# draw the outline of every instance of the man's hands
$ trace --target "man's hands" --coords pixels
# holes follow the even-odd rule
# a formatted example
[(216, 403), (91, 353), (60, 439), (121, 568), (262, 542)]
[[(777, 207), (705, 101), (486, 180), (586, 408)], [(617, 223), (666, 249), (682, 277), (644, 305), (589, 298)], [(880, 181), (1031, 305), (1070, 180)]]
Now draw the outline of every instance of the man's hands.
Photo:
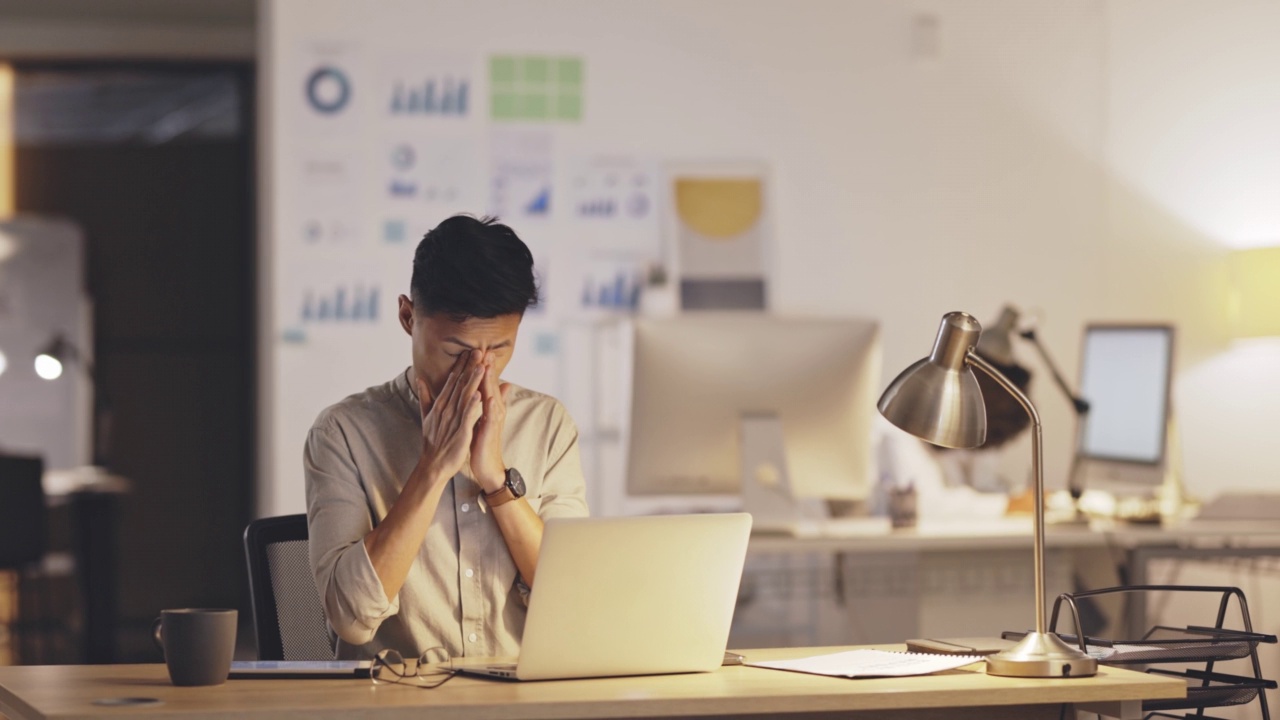
[(426, 461), (431, 485), (449, 480), (463, 467), (473, 444), (474, 429), (484, 410), (482, 394), (479, 389), (485, 376), (485, 367), (482, 363), (483, 352), (471, 351), (458, 357), (438, 398), (433, 397), (429, 386), (422, 378), (415, 378), (422, 421), (422, 461)]
[(506, 414), (506, 405), (511, 389), (511, 384), (498, 382), (494, 355), (486, 352), (481, 362), (484, 369), (480, 390), (483, 404), (483, 414), (475, 428), (470, 447), (471, 467), (474, 478), (485, 493), (491, 493), (500, 489), (505, 482), (506, 468), (502, 453), (502, 437)]
[(422, 458), (430, 471), (431, 483), (447, 481), (465, 466), (469, 452), (472, 475), (485, 493), (493, 492), (504, 486), (506, 466), (502, 454), (502, 437), (506, 414), (506, 404), (511, 388), (510, 383), (499, 383), (493, 354), (479, 350), (472, 350), (458, 357), (438, 398), (433, 397), (429, 385), (419, 377), (415, 379), (421, 414), (423, 435)]

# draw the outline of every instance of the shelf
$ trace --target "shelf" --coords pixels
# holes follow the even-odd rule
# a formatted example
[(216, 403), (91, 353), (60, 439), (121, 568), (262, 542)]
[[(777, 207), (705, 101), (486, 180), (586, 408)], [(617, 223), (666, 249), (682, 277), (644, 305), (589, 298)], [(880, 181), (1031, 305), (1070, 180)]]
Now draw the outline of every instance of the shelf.
[(1187, 681), (1187, 698), (1177, 699), (1148, 700), (1143, 703), (1143, 712), (1180, 709), (1198, 709), (1242, 705), (1254, 701), (1264, 689), (1276, 689), (1277, 685), (1275, 681), (1195, 670), (1173, 671), (1149, 668), (1148, 673), (1183, 678)]
[[(1249, 658), (1259, 643), (1277, 643), (1277, 636), (1241, 631), (1191, 626), (1182, 629), (1156, 625), (1143, 639), (1131, 642), (1119, 641), (1114, 644), (1125, 649), (1102, 660), (1104, 664), (1117, 665), (1190, 662), (1206, 662)], [(1138, 650), (1145, 647), (1151, 650)]]
[[(1210, 662), (1249, 658), (1259, 643), (1277, 643), (1277, 636), (1241, 631), (1192, 626), (1181, 628), (1156, 626), (1141, 640), (1109, 640), (1089, 636), (1085, 638), (1087, 651), (1101, 663), (1109, 665), (1143, 665), (1161, 663)], [(1073, 634), (1057, 633), (1061, 640), (1074, 647), (1078, 647), (1077, 637)], [(1020, 640), (1026, 633), (1005, 631), (1001, 636), (1007, 640)]]

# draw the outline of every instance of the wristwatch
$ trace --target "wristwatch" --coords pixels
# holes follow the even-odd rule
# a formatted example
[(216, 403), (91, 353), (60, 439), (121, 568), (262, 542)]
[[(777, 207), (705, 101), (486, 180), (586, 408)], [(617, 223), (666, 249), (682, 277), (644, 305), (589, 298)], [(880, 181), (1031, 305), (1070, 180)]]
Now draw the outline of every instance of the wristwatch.
[(526, 486), (524, 480), (519, 471), (514, 468), (507, 468), (504, 485), (497, 490), (484, 495), (489, 506), (493, 508), (522, 497), (526, 494)]

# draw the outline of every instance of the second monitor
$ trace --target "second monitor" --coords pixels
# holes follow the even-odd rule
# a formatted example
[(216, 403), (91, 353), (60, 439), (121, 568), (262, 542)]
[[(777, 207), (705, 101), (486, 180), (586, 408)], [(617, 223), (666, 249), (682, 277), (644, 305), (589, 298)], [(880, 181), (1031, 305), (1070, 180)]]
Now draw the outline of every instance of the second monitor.
[(817, 319), (734, 313), (701, 313), (670, 318), (636, 320), (635, 327), (633, 399), (627, 485), (629, 495), (738, 494), (742, 487), (743, 428), (762, 445), (769, 445), (768, 425), (760, 436), (760, 420), (775, 418), (780, 426), (790, 492), (800, 497), (859, 500), (868, 497), (870, 486), (872, 418), (882, 372), (878, 323), (868, 319)]
[(1081, 366), (1080, 392), (1090, 404), (1090, 409), (1080, 422), (1077, 448), (1080, 477), (1072, 479), (1079, 487), (1131, 494), (1148, 494), (1163, 482), (1165, 476), (1173, 365), (1174, 327), (1167, 325), (1090, 324), (1085, 330)]

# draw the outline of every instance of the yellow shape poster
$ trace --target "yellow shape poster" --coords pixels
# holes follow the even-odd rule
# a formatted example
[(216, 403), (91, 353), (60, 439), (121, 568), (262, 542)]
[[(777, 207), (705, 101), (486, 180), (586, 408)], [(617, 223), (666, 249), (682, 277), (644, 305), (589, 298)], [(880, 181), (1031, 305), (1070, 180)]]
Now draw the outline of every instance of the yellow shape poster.
[(685, 309), (765, 309), (766, 273), (767, 210), (765, 174), (762, 170), (745, 171), (734, 169), (718, 172), (714, 168), (695, 172), (672, 172), (671, 181), (677, 265), (681, 295), (681, 306)]
[(715, 240), (731, 240), (747, 232), (759, 221), (763, 204), (763, 189), (760, 179), (716, 178), (682, 178), (675, 181), (676, 209), (681, 222), (690, 229), (708, 239)]

